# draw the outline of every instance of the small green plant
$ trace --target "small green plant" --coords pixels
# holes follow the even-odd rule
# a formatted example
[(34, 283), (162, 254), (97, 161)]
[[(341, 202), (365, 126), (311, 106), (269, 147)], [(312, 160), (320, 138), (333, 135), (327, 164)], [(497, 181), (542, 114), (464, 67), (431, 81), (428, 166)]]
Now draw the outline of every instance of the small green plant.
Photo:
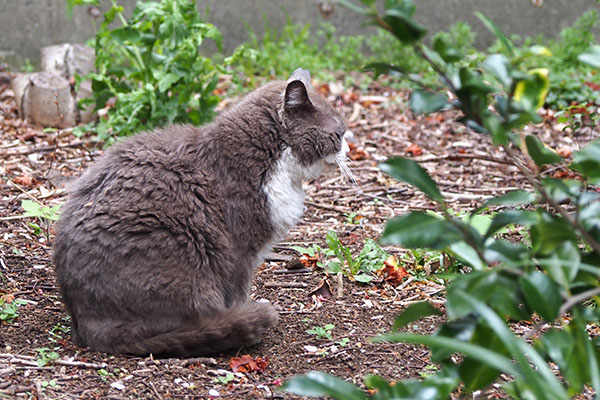
[(566, 124), (564, 130), (569, 129), (573, 132), (577, 132), (583, 128), (587, 127), (592, 128), (596, 127), (600, 119), (600, 117), (596, 111), (597, 105), (591, 102), (586, 102), (588, 103), (574, 104), (564, 108), (559, 112), (555, 114), (558, 122)]
[(348, 338), (343, 338), (338, 341), (334, 342), (342, 347), (343, 347), (347, 346), (350, 341), (350, 339)]
[(357, 214), (353, 212), (351, 213), (347, 213), (345, 214), (346, 218), (346, 223), (352, 225), (359, 225), (361, 222), (362, 218), (360, 217), (357, 218)]
[(321, 255), (323, 251), (320, 246), (316, 245), (313, 245), (308, 247), (294, 246), (290, 247), (294, 250), (304, 255), (306, 255), (310, 257), (320, 258)]
[(228, 373), (224, 376), (219, 376), (214, 379), (213, 380), (214, 383), (219, 383), (225, 385), (229, 384), (231, 382), (235, 379), (235, 375), (232, 373)]
[(35, 349), (38, 353), (37, 363), (39, 367), (43, 367), (50, 364), (59, 358), (60, 356), (55, 350), (45, 347), (43, 348), (37, 348)]
[(56, 382), (57, 381), (53, 379), (48, 381), (45, 380), (41, 381), (40, 384), (42, 392), (44, 392), (48, 387), (53, 388), (59, 388), (59, 384)]
[(332, 331), (335, 327), (335, 325), (333, 324), (327, 324), (321, 327), (316, 326), (306, 331), (309, 334), (314, 335), (319, 339), (327, 339), (331, 340), (332, 338)]
[(29, 58), (26, 58), (23, 64), (21, 65), (20, 70), (21, 72), (26, 73), (32, 73), (35, 71), (35, 67), (32, 64)]
[[(111, 6), (104, 15), (104, 20), (95, 36), (96, 71), (85, 77), (76, 77), (79, 84), (84, 78), (92, 81), (93, 99), (82, 100), (82, 105), (94, 103), (97, 108), (103, 108), (108, 104), (108, 113), (95, 124), (91, 124), (74, 132), (80, 135), (91, 129), (101, 140), (107, 140), (109, 144), (118, 136), (127, 136), (142, 130), (174, 122), (200, 124), (211, 120), (218, 98), (213, 92), (216, 87), (218, 69), (209, 58), (203, 55), (199, 50), (205, 39), (213, 39), (220, 48), (221, 35), (217, 28), (201, 20), (196, 3), (186, 0), (162, 0), (158, 2), (138, 2), (130, 19), (126, 20), (123, 14), (124, 8), (115, 0), (111, 0)], [(79, 4), (98, 4), (99, 0), (93, 1), (67, 0), (69, 8)], [(121, 27), (113, 27), (118, 22)]]
[(5, 323), (12, 323), (14, 319), (18, 317), (18, 308), (22, 305), (26, 304), (24, 300), (15, 299), (13, 295), (9, 294), (4, 295), (0, 296), (0, 324)]
[(44, 234), (48, 242), (50, 239), (50, 230), (52, 223), (59, 219), (59, 210), (61, 206), (60, 204), (50, 207), (43, 206), (37, 202), (30, 200), (22, 200), (21, 206), (26, 212), (19, 217), (27, 218), (31, 217), (36, 219), (36, 222), (29, 222), (28, 225), (32, 228), (35, 235)]
[(390, 256), (372, 239), (367, 239), (358, 257), (353, 257), (351, 249), (343, 244), (338, 237), (335, 231), (331, 230), (326, 233), (326, 241), (329, 249), (325, 250), (325, 255), (330, 256), (335, 256), (338, 260), (330, 261), (326, 264), (322, 261), (321, 266), (325, 266), (326, 271), (333, 274), (342, 273), (348, 277), (359, 282), (368, 283), (374, 279), (373, 273), (383, 267), (385, 260)]

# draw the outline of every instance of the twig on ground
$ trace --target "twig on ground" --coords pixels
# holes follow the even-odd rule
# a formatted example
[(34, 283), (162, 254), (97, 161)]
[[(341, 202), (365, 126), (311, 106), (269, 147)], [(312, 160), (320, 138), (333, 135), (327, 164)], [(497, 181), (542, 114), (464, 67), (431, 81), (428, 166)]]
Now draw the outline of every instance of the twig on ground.
[(352, 210), (340, 207), (333, 206), (329, 205), (305, 201), (305, 204), (309, 206), (320, 208), (344, 214), (347, 214), (352, 212)]
[(266, 282), (263, 287), (272, 288), (306, 288), (309, 286), (305, 283), (299, 282)]

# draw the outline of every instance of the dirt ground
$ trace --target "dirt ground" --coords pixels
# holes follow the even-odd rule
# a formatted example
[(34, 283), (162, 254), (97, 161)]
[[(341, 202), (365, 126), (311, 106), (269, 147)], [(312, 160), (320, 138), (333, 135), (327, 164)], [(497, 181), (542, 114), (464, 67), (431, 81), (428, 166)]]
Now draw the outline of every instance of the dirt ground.
[[(452, 115), (440, 114), (415, 118), (406, 109), (406, 93), (373, 84), (367, 89), (343, 87), (336, 82), (317, 85), (342, 110), (354, 135), (351, 167), (357, 184), (343, 182), (335, 170), (307, 185), (306, 211), (300, 224), (274, 250), (274, 257), (258, 268), (251, 291), (254, 299), (267, 299), (281, 310), (280, 322), (258, 346), (207, 358), (187, 359), (155, 359), (103, 354), (76, 347), (71, 341), (68, 317), (61, 304), (51, 261), (52, 230), (37, 235), (28, 223), (37, 222), (30, 218), (14, 218), (22, 213), (21, 200), (32, 199), (50, 207), (65, 201), (65, 185), (102, 154), (102, 145), (89, 138), (76, 138), (67, 131), (44, 131), (19, 119), (7, 80), (0, 78), (0, 294), (24, 301), (14, 321), (0, 325), (0, 398), (49, 398), (53, 399), (90, 398), (113, 399), (163, 398), (186, 399), (230, 398), (234, 399), (297, 398), (278, 391), (279, 384), (292, 376), (312, 370), (328, 372), (361, 384), (364, 374), (378, 374), (390, 380), (419, 377), (435, 371), (426, 348), (403, 344), (371, 344), (368, 338), (390, 330), (394, 317), (409, 304), (426, 299), (444, 308), (444, 288), (430, 264), (424, 266), (410, 259), (402, 265), (410, 274), (400, 283), (391, 284), (380, 278), (368, 285), (348, 280), (326, 275), (321, 268), (287, 269), (290, 260), (300, 256), (291, 246), (325, 246), (325, 232), (335, 230), (342, 241), (358, 254), (366, 238), (378, 238), (387, 219), (411, 210), (435, 209), (435, 205), (411, 187), (390, 178), (379, 171), (376, 164), (394, 154), (415, 158), (431, 173), (455, 211), (472, 210), (487, 198), (512, 189), (528, 187), (516, 168), (505, 161), (502, 152), (492, 145), (489, 137), (471, 131), (452, 121)], [(562, 128), (547, 111), (544, 123), (531, 128), (543, 141), (564, 152), (578, 149), (581, 138), (561, 132)], [(255, 363), (255, 371), (232, 373), (231, 358), (249, 355)], [(432, 333), (440, 320), (429, 318), (410, 325), (410, 332)], [(331, 338), (320, 338), (305, 331), (332, 323)], [(480, 396), (503, 397), (494, 386)], [(386, 246), (388, 253), (401, 257), (406, 250)], [(314, 291), (325, 280), (323, 289)], [(550, 175), (561, 172), (549, 170)]]

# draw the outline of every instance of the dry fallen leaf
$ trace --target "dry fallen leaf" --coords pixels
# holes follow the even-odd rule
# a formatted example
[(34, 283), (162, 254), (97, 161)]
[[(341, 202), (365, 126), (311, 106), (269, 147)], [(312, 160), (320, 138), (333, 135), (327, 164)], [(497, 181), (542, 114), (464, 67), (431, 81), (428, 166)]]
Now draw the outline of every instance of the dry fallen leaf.
[(351, 143), (349, 141), (348, 145), (350, 150), (348, 154), (348, 158), (354, 161), (358, 161), (367, 159), (369, 158), (369, 154), (363, 148), (356, 145), (357, 144)]
[(570, 146), (563, 146), (559, 148), (556, 151), (561, 157), (566, 158), (571, 157), (572, 153)]
[(323, 279), (315, 288), (308, 293), (308, 297), (315, 295), (320, 296), (326, 299), (333, 297), (333, 291), (331, 285), (327, 279)]
[(419, 156), (423, 154), (421, 147), (415, 144), (410, 144), (405, 150), (407, 154), (411, 154), (413, 156)]
[(401, 266), (400, 266), (396, 257), (392, 255), (384, 262), (384, 267), (380, 270), (379, 274), (383, 276), (385, 281), (394, 286), (399, 285), (402, 281), (408, 274), (406, 270)]
[(16, 184), (27, 187), (31, 187), (35, 184), (35, 179), (28, 175), (22, 175), (14, 178), (13, 180)]
[(253, 372), (257, 371), (260, 372), (264, 372), (269, 363), (267, 358), (259, 357), (253, 358), (249, 355), (244, 355), (240, 357), (232, 357), (229, 364), (232, 371), (235, 372)]

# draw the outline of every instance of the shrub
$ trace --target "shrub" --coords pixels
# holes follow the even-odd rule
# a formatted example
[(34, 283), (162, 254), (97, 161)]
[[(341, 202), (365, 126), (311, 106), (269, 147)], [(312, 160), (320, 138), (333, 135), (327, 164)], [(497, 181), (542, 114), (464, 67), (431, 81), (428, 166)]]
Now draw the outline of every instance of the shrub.
[[(534, 189), (513, 191), (487, 201), (469, 215), (474, 218), (488, 207), (504, 206), (493, 218), (486, 232), (480, 233), (467, 222), (451, 214), (437, 186), (425, 170), (412, 160), (395, 157), (379, 165), (383, 171), (418, 188), (438, 204), (442, 217), (422, 212), (413, 212), (388, 221), (381, 240), (410, 248), (421, 247), (444, 249), (472, 268), (472, 273), (457, 276), (447, 287), (446, 321), (433, 336), (400, 333), (399, 329), (422, 317), (442, 313), (428, 303), (418, 303), (408, 308), (395, 320), (393, 331), (373, 340), (414, 343), (430, 346), (432, 361), (442, 365), (439, 372), (424, 379), (390, 383), (377, 376), (366, 376), (363, 383), (371, 391), (367, 394), (354, 385), (332, 376), (316, 372), (291, 379), (284, 387), (288, 391), (309, 396), (327, 395), (337, 399), (393, 399), (400, 398), (445, 399), (462, 384), (463, 391), (472, 392), (492, 384), (502, 373), (511, 377), (502, 387), (511, 397), (519, 399), (567, 399), (583, 391), (586, 384), (600, 393), (600, 353), (588, 330), (588, 326), (597, 326), (600, 316), (596, 305), (600, 300), (600, 209), (600, 140), (593, 141), (575, 154), (570, 164), (533, 135), (522, 137), (516, 133), (527, 123), (541, 121), (536, 111), (542, 105), (549, 86), (547, 70), (526, 68), (524, 61), (529, 55), (517, 53), (513, 44), (488, 18), (479, 14), (480, 21), (497, 36), (504, 52), (487, 55), (480, 67), (495, 78), (496, 84), (487, 83), (479, 71), (460, 64), (461, 52), (443, 37), (428, 49), (421, 41), (427, 30), (413, 19), (414, 6), (410, 0), (386, 0), (384, 13), (379, 13), (373, 0), (361, 0), (363, 7), (346, 0), (337, 0), (392, 34), (397, 40), (410, 45), (439, 75), (441, 84), (454, 94), (456, 100), (450, 101), (445, 94), (422, 89), (413, 91), (410, 102), (413, 112), (424, 113), (453, 108), (463, 112), (462, 122), (479, 132), (490, 135), (495, 144), (502, 147), (510, 160), (518, 167)], [(496, 235), (499, 230), (514, 223), (528, 231), (531, 244), (509, 242)], [(558, 179), (544, 177), (541, 172), (548, 164), (563, 167), (572, 178)], [(522, 338), (514, 334), (509, 325), (520, 321), (534, 321), (531, 331)], [(370, 66), (380, 73), (403, 74), (402, 70), (393, 65), (380, 63)], [(582, 58), (600, 66), (600, 50), (595, 49)], [(516, 154), (523, 149), (533, 167), (526, 166)], [(548, 54), (547, 49), (531, 47), (529, 54)], [(456, 353), (462, 354), (458, 361), (450, 356)], [(554, 372), (549, 363), (557, 367), (560, 377)]]

